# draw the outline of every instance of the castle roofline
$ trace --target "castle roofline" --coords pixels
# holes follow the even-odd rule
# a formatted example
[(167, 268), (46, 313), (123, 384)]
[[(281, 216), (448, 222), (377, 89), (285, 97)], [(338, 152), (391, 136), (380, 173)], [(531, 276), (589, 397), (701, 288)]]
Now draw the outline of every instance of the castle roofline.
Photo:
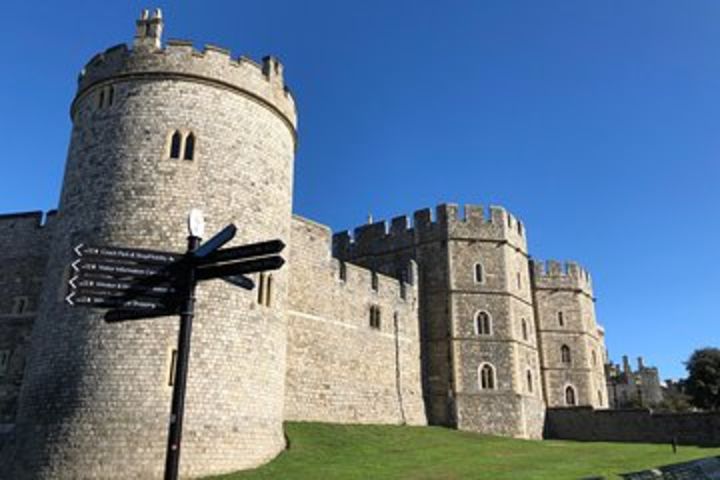
[(271, 109), (281, 117), (296, 139), (297, 113), (293, 95), (285, 84), (282, 64), (275, 56), (265, 56), (260, 64), (243, 56), (233, 58), (229, 50), (212, 44), (205, 45), (202, 51), (197, 51), (189, 40), (171, 40), (163, 48), (161, 40), (162, 27), (153, 31), (145, 22), (162, 25), (162, 14), (151, 17), (144, 12), (138, 23), (139, 27), (132, 48), (123, 43), (114, 46), (94, 56), (83, 68), (78, 79), (78, 91), (70, 111), (73, 115), (78, 99), (102, 83), (133, 78), (149, 79), (154, 78), (178, 79), (209, 84), (241, 94)]

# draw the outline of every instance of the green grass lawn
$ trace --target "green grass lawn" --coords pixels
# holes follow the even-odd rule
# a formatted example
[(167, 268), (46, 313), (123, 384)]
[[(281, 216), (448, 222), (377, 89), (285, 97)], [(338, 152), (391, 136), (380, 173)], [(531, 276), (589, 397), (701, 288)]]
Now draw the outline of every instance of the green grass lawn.
[(212, 478), (228, 480), (280, 479), (284, 480), (365, 479), (451, 480), (460, 479), (516, 480), (535, 479), (551, 480), (574, 479), (594, 475), (618, 478), (617, 474), (709, 456), (720, 455), (720, 448), (705, 448), (680, 446), (677, 454), (673, 454), (669, 445), (614, 443), (591, 443), (564, 441), (528, 441), (474, 434), (436, 427), (362, 426), (309, 423), (289, 423), (285, 425), (291, 447), (273, 461), (258, 469)]

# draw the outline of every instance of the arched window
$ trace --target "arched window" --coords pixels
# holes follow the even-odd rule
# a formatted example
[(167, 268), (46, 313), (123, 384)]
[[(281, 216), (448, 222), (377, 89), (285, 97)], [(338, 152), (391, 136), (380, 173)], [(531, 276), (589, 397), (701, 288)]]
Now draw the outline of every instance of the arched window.
[(528, 392), (532, 393), (533, 391), (533, 381), (532, 372), (528, 369), (526, 373), (527, 384), (527, 388)]
[(474, 270), (475, 280), (476, 283), (484, 283), (484, 269), (482, 265), (483, 264), (477, 263), (476, 262)]
[(558, 322), (559, 326), (564, 326), (565, 324), (564, 319), (564, 315), (562, 311), (558, 311), (557, 314)]
[(492, 335), (492, 323), (490, 315), (486, 311), (481, 311), (476, 314), (475, 323), (475, 333), (478, 335)]
[(482, 390), (488, 390), (495, 389), (495, 372), (493, 366), (486, 363), (481, 365), (478, 371), (479, 382), (479, 388)]
[(527, 322), (525, 318), (524, 317), (521, 321), (522, 334), (523, 340), (528, 340), (528, 329)]
[(575, 406), (577, 401), (575, 389), (571, 386), (567, 386), (565, 390), (565, 401), (566, 405), (571, 406)]
[(195, 142), (195, 137), (193, 133), (189, 133), (185, 140), (184, 160), (193, 160), (194, 156)]
[(561, 359), (562, 363), (569, 364), (571, 363), (571, 353), (570, 348), (566, 345), (562, 345), (561, 348)]
[(179, 159), (181, 150), (182, 136), (179, 131), (175, 131), (172, 135), (170, 144), (170, 148), (169, 157), (173, 159)]

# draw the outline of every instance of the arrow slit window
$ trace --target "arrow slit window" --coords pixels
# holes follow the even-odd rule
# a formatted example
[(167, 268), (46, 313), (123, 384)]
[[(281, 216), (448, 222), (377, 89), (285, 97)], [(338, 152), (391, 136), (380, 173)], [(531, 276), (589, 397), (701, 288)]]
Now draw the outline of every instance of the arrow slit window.
[(272, 286), (273, 281), (272, 274), (259, 273), (258, 282), (258, 292), (257, 303), (266, 307), (270, 307), (271, 303), (271, 297), (273, 285)]
[(28, 297), (24, 296), (18, 296), (20, 297), (15, 297), (12, 309), (12, 313), (17, 315), (22, 314), (27, 312), (28, 308)]
[(167, 386), (173, 386), (175, 382), (176, 371), (177, 359), (177, 349), (171, 349), (170, 354), (170, 360), (168, 369)]
[(0, 375), (4, 375), (7, 373), (9, 366), (11, 353), (10, 350), (4, 349), (6, 350), (0, 350)]
[(369, 324), (371, 328), (376, 329), (380, 329), (381, 323), (381, 314), (380, 307), (376, 305), (371, 305), (369, 312), (370, 316), (369, 319)]

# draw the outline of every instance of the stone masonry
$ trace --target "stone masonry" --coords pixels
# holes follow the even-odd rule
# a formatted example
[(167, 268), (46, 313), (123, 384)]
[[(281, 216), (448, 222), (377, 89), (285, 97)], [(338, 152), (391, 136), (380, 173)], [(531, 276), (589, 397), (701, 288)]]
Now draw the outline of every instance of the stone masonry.
[[(541, 439), (546, 407), (568, 405), (567, 387), (573, 387), (572, 405), (599, 407), (608, 405), (601, 372), (605, 357), (604, 336), (596, 322), (589, 274), (578, 267), (532, 267), (524, 224), (503, 208), (447, 205), (416, 211), (411, 222), (405, 215), (333, 235), (327, 227), (291, 213), (297, 117), (293, 97), (285, 85), (282, 63), (270, 56), (259, 64), (212, 45), (199, 52), (187, 41), (162, 41), (163, 17), (146, 11), (137, 22), (133, 46), (117, 45), (97, 55), (82, 69), (70, 113), (73, 125), (58, 212), (0, 215), (0, 433), (15, 425), (9, 441), (0, 442), (0, 479), (161, 478), (171, 392), (171, 362), (179, 325), (175, 317), (107, 324), (101, 309), (71, 308), (64, 300), (73, 246), (80, 243), (184, 251), (186, 213), (193, 207), (205, 211), (210, 234), (231, 221), (240, 226), (235, 244), (279, 238), (287, 243), (285, 268), (256, 278), (257, 290), (246, 291), (216, 280), (200, 286), (190, 362), (181, 471), (183, 477), (210, 475), (259, 466), (284, 449), (283, 420), (424, 425), (428, 422), (469, 431)], [(567, 345), (570, 362), (564, 362), (560, 349)], [(564, 326), (552, 324), (562, 310)]]

